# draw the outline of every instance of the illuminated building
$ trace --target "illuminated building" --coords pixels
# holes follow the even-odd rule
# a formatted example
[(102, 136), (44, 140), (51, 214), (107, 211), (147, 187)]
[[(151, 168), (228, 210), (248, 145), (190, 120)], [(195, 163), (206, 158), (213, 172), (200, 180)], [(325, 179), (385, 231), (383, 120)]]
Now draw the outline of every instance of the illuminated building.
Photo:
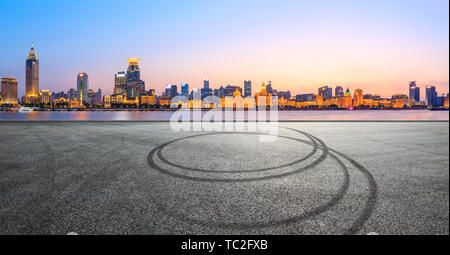
[(69, 99), (62, 97), (58, 98), (55, 98), (54, 101), (55, 106), (62, 105), (66, 104), (69, 105)]
[(356, 107), (358, 106), (363, 105), (364, 99), (363, 90), (361, 89), (355, 89), (355, 91), (353, 101), (353, 106)]
[(1, 103), (2, 105), (6, 104), (17, 105), (18, 103), (18, 83), (16, 79), (15, 78), (3, 77), (1, 81)]
[(88, 103), (91, 105), (101, 105), (101, 103), (102, 93), (100, 87), (97, 92), (91, 89), (88, 90)]
[(324, 104), (324, 100), (322, 95), (318, 95), (314, 98), (316, 98), (316, 105), (319, 106), (323, 106)]
[(449, 94), (447, 94), (444, 101), (444, 107), (448, 109), (449, 107)]
[(78, 99), (82, 104), (87, 103), (88, 103), (88, 87), (89, 89), (88, 80), (88, 76), (87, 74), (83, 72), (84, 73), (79, 73), (77, 76), (77, 83)]
[(272, 94), (273, 94), (273, 90), (271, 82), (272, 81), (268, 81), (266, 88), (267, 93)]
[[(264, 103), (266, 104), (263, 106), (267, 106), (271, 104), (271, 100), (272, 94), (267, 92), (265, 83), (263, 82), (261, 87), (261, 91), (260, 92), (255, 94), (255, 97), (257, 106), (262, 106), (263, 102)], [(265, 98), (265, 100), (263, 99), (259, 99), (261, 98)]]
[(128, 61), (128, 67), (126, 75), (127, 79), (127, 98), (133, 100), (137, 97), (138, 97), (145, 94), (145, 82), (140, 79), (140, 72), (139, 63), (140, 59), (134, 58), (129, 58)]
[(158, 103), (161, 106), (170, 106), (171, 100), (171, 98), (166, 96), (161, 96), (160, 98), (159, 96)]
[(295, 96), (296, 100), (301, 102), (310, 101), (315, 101), (315, 95), (313, 94), (299, 94)]
[(332, 97), (332, 88), (329, 88), (328, 86), (324, 86), (318, 89), (318, 95), (321, 96), (322, 96), (323, 100), (324, 100), (328, 99)]
[(409, 98), (415, 102), (420, 102), (420, 87), (417, 87), (416, 85), (416, 81), (411, 81), (409, 85)]
[(344, 93), (344, 97), (340, 97), (339, 99), (338, 106), (341, 108), (348, 108), (352, 107), (353, 104), (352, 99), (351, 93), (349, 89), (347, 88), (346, 92)]
[(277, 96), (279, 98), (283, 97), (287, 99), (290, 98), (291, 98), (291, 92), (289, 91), (280, 91), (274, 90), (273, 96)]
[(189, 84), (183, 83), (185, 84), (181, 84), (181, 95), (187, 97), (189, 97)]
[(177, 85), (175, 85), (167, 84), (166, 87), (165, 93), (162, 95), (165, 97), (169, 97), (171, 99), (176, 96), (178, 95)]
[(26, 84), (25, 103), (28, 104), (39, 104), (39, 61), (36, 53), (33, 46), (32, 46), (27, 56), (26, 63)]
[(77, 90), (76, 90), (72, 88), (68, 91), (68, 99), (73, 100), (73, 99), (78, 98), (78, 94)]
[(41, 90), (40, 93), (40, 103), (43, 104), (52, 104), (52, 93), (48, 90)]
[(123, 71), (122, 71), (115, 74), (114, 93), (115, 94), (119, 94), (126, 95), (127, 91), (127, 77), (125, 72)]
[(150, 95), (142, 96), (140, 98), (140, 105), (142, 105), (146, 104), (150, 106), (151, 105), (156, 105), (156, 97), (154, 93), (154, 90)]
[(201, 98), (203, 99), (207, 97), (212, 95), (213, 93), (212, 94), (212, 89), (210, 89), (210, 84), (209, 80), (204, 80), (204, 85), (202, 89), (201, 90)]
[(436, 106), (444, 106), (445, 104), (446, 95), (444, 94), (440, 95), (442, 96), (437, 96)]
[(76, 98), (74, 99), (69, 101), (69, 107), (72, 108), (79, 108), (81, 106), (81, 102), (77, 99)]
[(251, 89), (251, 81), (249, 80), (245, 80), (244, 83), (244, 96), (246, 97), (250, 97), (252, 96)]
[(436, 90), (434, 86), (426, 86), (426, 98), (425, 96), (426, 101), (426, 105), (429, 106), (435, 106), (437, 103), (437, 94)]
[(402, 108), (406, 106), (410, 106), (411, 105), (408, 99), (408, 96), (406, 95), (400, 94), (396, 94), (392, 96), (392, 107), (395, 108)]
[(344, 91), (342, 86), (336, 86), (335, 89), (335, 96), (338, 97), (343, 97), (344, 95)]
[(239, 90), (242, 95), (242, 88), (238, 86), (227, 85), (224, 89), (224, 97), (229, 96), (233, 96), (233, 95), (237, 88)]

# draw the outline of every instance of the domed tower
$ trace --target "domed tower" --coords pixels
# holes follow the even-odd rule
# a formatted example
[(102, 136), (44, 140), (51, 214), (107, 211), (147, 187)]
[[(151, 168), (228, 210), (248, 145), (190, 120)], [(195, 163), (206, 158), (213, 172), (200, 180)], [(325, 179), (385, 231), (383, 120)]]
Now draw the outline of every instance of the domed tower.
[(26, 103), (33, 104), (38, 104), (39, 102), (39, 61), (33, 45), (32, 46), (27, 56), (26, 63), (26, 90), (25, 99)]

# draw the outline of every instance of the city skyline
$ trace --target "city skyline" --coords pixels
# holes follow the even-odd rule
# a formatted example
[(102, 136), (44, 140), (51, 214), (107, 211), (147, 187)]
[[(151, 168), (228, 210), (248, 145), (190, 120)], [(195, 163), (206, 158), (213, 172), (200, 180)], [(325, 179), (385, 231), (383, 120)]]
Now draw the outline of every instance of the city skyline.
[[(40, 88), (57, 92), (76, 87), (76, 74), (83, 72), (89, 74), (90, 87), (100, 88), (107, 94), (111, 94), (114, 83), (114, 74), (123, 70), (124, 62), (127, 58), (136, 57), (141, 59), (141, 77), (147, 88), (156, 89), (156, 94), (161, 94), (167, 84), (189, 84), (191, 89), (203, 87), (203, 80), (210, 80), (212, 89), (228, 85), (243, 86), (244, 80), (251, 80), (254, 92), (263, 81), (270, 80), (279, 90), (290, 90), (292, 94), (310, 93), (323, 86), (361, 88), (367, 93), (378, 94), (384, 97), (399, 93), (409, 93), (404, 89), (411, 80), (416, 80), (418, 86), (434, 85), (439, 93), (448, 93), (448, 4), (443, 1), (432, 1), (359, 3), (335, 3), (326, 1), (320, 4), (287, 1), (277, 4), (272, 1), (219, 3), (194, 2), (188, 3), (137, 2), (130, 17), (136, 18), (135, 25), (129, 28), (127, 18), (113, 21), (117, 8), (123, 8), (125, 13), (131, 7), (121, 2), (105, 5), (100, 1), (88, 4), (84, 3), (44, 1), (39, 3), (31, 2), (25, 5), (14, 2), (1, 2), (0, 6), (11, 11), (0, 17), (7, 31), (16, 40), (1, 40), (0, 45), (3, 49), (0, 64), (0, 77), (15, 77), (19, 85), (19, 97), (24, 96), (25, 71), (23, 67), (23, 59), (32, 41), (39, 52)], [(85, 7), (80, 19), (72, 19), (80, 5)], [(31, 18), (35, 21), (36, 15), (42, 18), (27, 27)], [(227, 15), (234, 16), (235, 20), (226, 20)], [(101, 8), (105, 8), (100, 15), (96, 15)], [(207, 22), (211, 17), (213, 25)], [(423, 88), (421, 98), (425, 97)]]

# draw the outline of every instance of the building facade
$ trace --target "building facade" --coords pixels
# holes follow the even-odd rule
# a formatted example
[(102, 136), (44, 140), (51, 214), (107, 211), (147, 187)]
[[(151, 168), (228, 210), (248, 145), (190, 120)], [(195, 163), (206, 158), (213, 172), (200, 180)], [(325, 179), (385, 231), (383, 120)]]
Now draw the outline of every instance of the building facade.
[(83, 72), (84, 73), (79, 73), (77, 76), (77, 84), (78, 100), (81, 104), (88, 103), (89, 103), (88, 91), (89, 89), (88, 79), (88, 75), (87, 74)]
[(409, 99), (410, 99), (414, 102), (420, 102), (420, 87), (417, 87), (416, 85), (416, 81), (411, 81), (409, 85)]
[(343, 97), (344, 95), (344, 90), (342, 86), (336, 86), (335, 89), (335, 96), (338, 97)]
[(435, 86), (433, 86), (429, 85), (431, 86), (426, 86), (426, 105), (429, 106), (436, 106), (437, 102), (437, 94)]
[(3, 77), (1, 80), (1, 101), (0, 101), (2, 105), (17, 105), (18, 103), (18, 83), (16, 79), (14, 78), (7, 77)]
[(251, 97), (252, 95), (251, 81), (249, 80), (245, 80), (244, 83), (244, 97)]
[(189, 84), (183, 83), (185, 84), (181, 84), (181, 95), (185, 97), (189, 97)]
[(50, 105), (53, 103), (52, 100), (52, 95), (51, 91), (47, 90), (41, 90), (40, 93), (40, 102), (41, 104)]
[(118, 94), (125, 95), (127, 94), (127, 84), (128, 84), (127, 80), (127, 76), (125, 72), (123, 71), (116, 73), (115, 75), (114, 90), (114, 94)]
[(27, 56), (26, 63), (26, 91), (24, 99), (24, 103), (29, 104), (39, 104), (39, 61), (36, 53), (33, 46), (32, 46)]
[(135, 98), (145, 94), (145, 82), (140, 79), (140, 69), (139, 65), (140, 59), (134, 58), (129, 58), (128, 61), (128, 66), (126, 75), (127, 79), (127, 96), (129, 100), (134, 100)]

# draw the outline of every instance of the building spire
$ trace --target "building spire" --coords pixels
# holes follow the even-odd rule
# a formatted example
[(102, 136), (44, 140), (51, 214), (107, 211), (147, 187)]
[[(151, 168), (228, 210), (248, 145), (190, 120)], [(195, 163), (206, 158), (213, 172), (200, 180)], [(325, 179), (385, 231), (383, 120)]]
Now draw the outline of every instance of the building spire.
[(35, 50), (34, 49), (34, 45), (32, 42), (31, 48), (27, 56), (27, 60), (38, 60), (38, 58)]

